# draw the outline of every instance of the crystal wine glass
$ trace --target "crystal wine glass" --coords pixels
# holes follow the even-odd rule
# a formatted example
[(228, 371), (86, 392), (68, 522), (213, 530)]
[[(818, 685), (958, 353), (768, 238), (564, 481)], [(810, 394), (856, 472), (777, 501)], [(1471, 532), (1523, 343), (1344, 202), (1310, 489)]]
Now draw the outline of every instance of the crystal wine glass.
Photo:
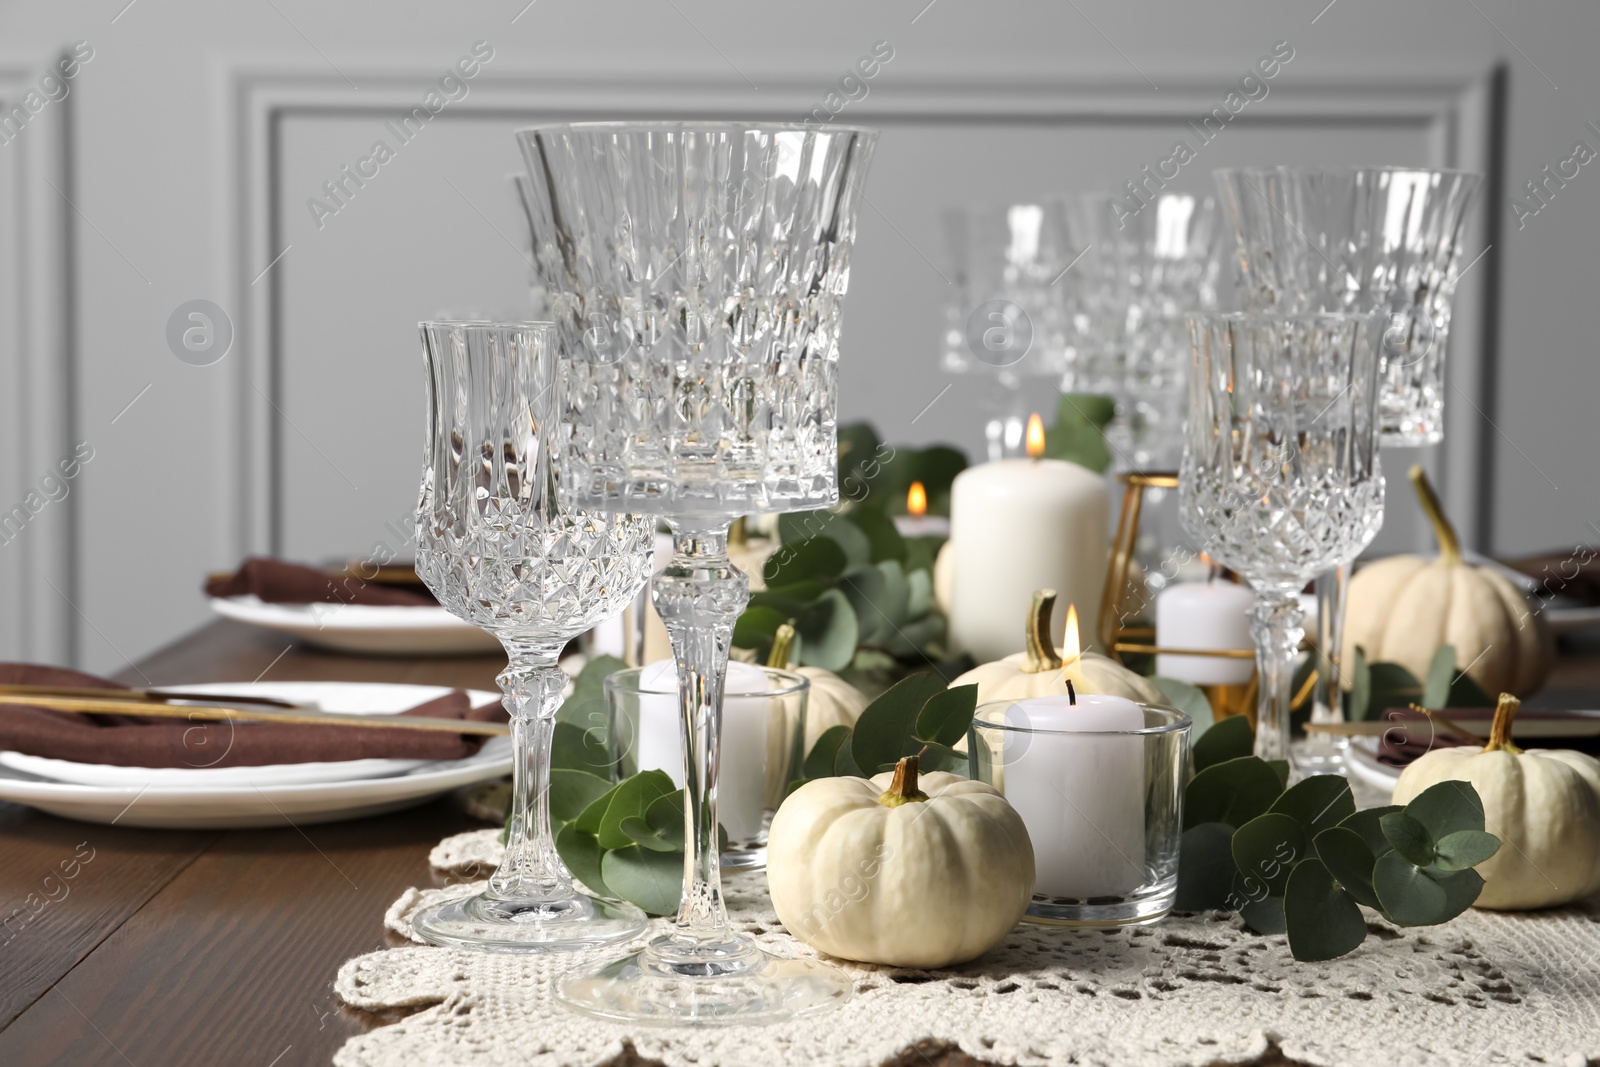
[[(1452, 298), (1459, 275), (1467, 211), (1483, 179), (1467, 172), (1391, 167), (1278, 167), (1217, 170), (1214, 175), (1233, 233), (1236, 291), (1244, 310), (1385, 312), (1380, 370), (1380, 447), (1407, 447), (1439, 443), (1443, 436), (1444, 373)], [(1346, 566), (1318, 577), (1318, 668), (1313, 721), (1343, 721), (1340, 666)], [(1344, 740), (1320, 734), (1308, 740), (1303, 755), (1342, 774)]]
[(653, 525), (639, 515), (589, 513), (561, 504), (554, 494), (557, 477), (551, 458), (556, 410), (553, 329), (549, 323), (429, 322), (419, 324), (427, 373), (427, 444), (418, 511), (417, 573), (443, 606), (458, 617), (491, 632), (502, 642), (510, 662), (498, 677), (513, 730), (513, 798), (504, 859), (481, 894), (421, 911), (412, 920), (418, 935), (435, 944), (502, 951), (575, 949), (627, 939), (643, 930), (646, 916), (631, 904), (580, 894), (554, 848), (548, 800), (549, 773), (555, 717), (567, 679), (556, 660), (568, 640), (621, 609), (645, 585), (651, 570)]
[(548, 199), (551, 239), (564, 258), (556, 316), (561, 337), (562, 493), (578, 506), (652, 512), (667, 519), (675, 540), (674, 560), (654, 579), (653, 600), (672, 640), (687, 750), (686, 855), (681, 908), (671, 931), (630, 956), (566, 976), (557, 994), (567, 1005), (594, 1016), (651, 1024), (759, 1023), (832, 1007), (849, 997), (852, 983), (840, 969), (818, 962), (770, 955), (730, 927), (722, 899), (716, 831), (721, 702), (733, 624), (748, 600), (747, 579), (727, 559), (728, 526), (737, 515), (822, 507), (836, 502), (837, 342), (860, 192), (876, 135), (854, 127), (718, 123), (596, 123), (532, 128), (518, 133), (533, 182)]
[(1376, 448), (1380, 318), (1350, 313), (1289, 315), (1253, 313), (1215, 313), (1191, 317), (1190, 415), (1179, 483), (1184, 526), (1219, 560), (1243, 575), (1258, 594), (1252, 619), (1260, 683), (1255, 754), (1265, 759), (1289, 759), (1289, 703), (1293, 665), (1303, 633), (1299, 591), (1314, 575), (1352, 560), (1374, 537), (1382, 522), (1384, 484)]

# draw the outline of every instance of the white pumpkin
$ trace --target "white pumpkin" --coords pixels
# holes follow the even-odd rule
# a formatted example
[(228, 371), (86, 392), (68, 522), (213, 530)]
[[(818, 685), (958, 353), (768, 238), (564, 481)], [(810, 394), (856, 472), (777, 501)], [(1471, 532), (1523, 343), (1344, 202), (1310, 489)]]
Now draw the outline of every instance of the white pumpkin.
[(1067, 683), (1070, 678), (1075, 692), (1121, 696), (1145, 703), (1164, 704), (1166, 699), (1158, 686), (1106, 656), (1086, 651), (1071, 659), (1070, 651), (1057, 650), (1050, 639), (1050, 616), (1057, 595), (1052, 589), (1034, 593), (1026, 621), (1026, 651), (975, 668), (956, 678), (952, 685), (978, 684), (978, 703), (1051, 695), (1068, 695)]
[(778, 627), (768, 659), (768, 666), (792, 671), (811, 681), (806, 706), (803, 751), (808, 754), (821, 734), (831, 727), (840, 725), (853, 727), (862, 712), (870, 702), (866, 695), (833, 672), (817, 667), (790, 667), (790, 662), (795, 632), (792, 624), (786, 623)]
[[(1522, 697), (1536, 691), (1546, 679), (1553, 659), (1553, 641), (1542, 616), (1532, 612), (1522, 592), (1499, 571), (1464, 563), (1456, 536), (1420, 466), (1412, 466), (1410, 476), (1424, 510), (1433, 526), (1441, 549), (1437, 559), (1407, 554), (1385, 558), (1359, 569), (1348, 585), (1342, 645), (1343, 663), (1354, 663), (1354, 649), (1360, 645), (1368, 662), (1393, 662), (1424, 679), (1435, 651), (1446, 643), (1454, 646), (1458, 663), (1485, 693), (1509, 692)], [(1344, 687), (1353, 685), (1353, 673), (1345, 671)]]
[(971, 960), (997, 945), (1023, 916), (1032, 896), (1035, 875), (1033, 850), (1022, 819), (993, 787), (947, 772), (933, 772), (918, 780), (915, 756), (903, 758), (895, 770), (870, 779), (839, 777), (812, 780), (789, 796), (772, 819), (768, 843), (767, 877), (773, 908), (789, 933), (823, 952), (846, 959), (900, 967), (937, 968)]
[(1483, 801), (1486, 830), (1502, 839), (1502, 847), (1491, 858), (1475, 868), (1485, 881), (1475, 907), (1499, 910), (1531, 909), (1569, 903), (1600, 890), (1600, 760), (1572, 750), (1521, 750), (1512, 743), (1512, 725), (1519, 702), (1509, 693), (1500, 695), (1488, 743), (1480, 751), (1469, 747), (1441, 748), (1427, 753), (1403, 769), (1393, 793), (1394, 804), (1405, 804), (1435, 783), (1452, 780), (1470, 782)]

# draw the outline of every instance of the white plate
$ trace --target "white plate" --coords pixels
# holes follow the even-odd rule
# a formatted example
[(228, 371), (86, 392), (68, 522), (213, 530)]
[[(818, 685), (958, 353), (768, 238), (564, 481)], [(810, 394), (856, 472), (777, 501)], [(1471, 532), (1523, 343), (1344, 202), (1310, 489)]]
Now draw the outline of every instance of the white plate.
[(446, 656), (493, 653), (502, 647), (492, 635), (453, 616), (443, 607), (340, 604), (325, 603), (305, 604), (267, 603), (252, 595), (225, 598), (210, 598), (211, 609), (221, 616), (290, 635), (301, 642), (334, 651), (384, 655), (429, 655)]
[(1352, 775), (1386, 795), (1392, 792), (1398, 780), (1400, 769), (1378, 762), (1377, 753), (1379, 739), (1371, 737), (1354, 737), (1347, 749), (1346, 765)]
[[(75, 820), (130, 826), (190, 829), (267, 826), (321, 822), (377, 814), (411, 806), (458, 787), (492, 780), (511, 771), (510, 738), (493, 736), (474, 756), (452, 761), (384, 760), (208, 770), (116, 768), (43, 760), (12, 753), (0, 765), (0, 798)], [(184, 686), (185, 690), (261, 695), (316, 702), (327, 711), (402, 711), (449, 691), (443, 687), (331, 682), (261, 682)], [(358, 762), (369, 777), (304, 780), (297, 772), (302, 768), (337, 767), (343, 776)], [(497, 694), (473, 690), (468, 693), (474, 707), (498, 701)], [(17, 766), (17, 759), (51, 765), (52, 774)]]

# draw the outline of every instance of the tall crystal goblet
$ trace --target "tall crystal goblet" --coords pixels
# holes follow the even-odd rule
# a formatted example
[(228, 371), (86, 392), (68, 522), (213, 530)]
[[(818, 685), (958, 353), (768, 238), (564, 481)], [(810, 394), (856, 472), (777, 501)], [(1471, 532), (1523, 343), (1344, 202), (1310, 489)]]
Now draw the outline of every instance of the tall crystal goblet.
[[(1461, 267), (1467, 213), (1483, 180), (1467, 172), (1397, 167), (1280, 167), (1220, 169), (1214, 175), (1233, 234), (1236, 291), (1244, 310), (1385, 312), (1380, 369), (1380, 447), (1408, 447), (1439, 443), (1443, 436), (1444, 374), (1453, 295)], [(1340, 666), (1347, 566), (1318, 577), (1318, 665), (1313, 721), (1343, 721)], [(1342, 774), (1345, 739), (1319, 734), (1307, 739), (1302, 756)]]
[(1380, 318), (1349, 313), (1290, 315), (1251, 313), (1216, 313), (1191, 317), (1190, 417), (1179, 482), (1183, 524), (1211, 555), (1243, 575), (1258, 594), (1252, 620), (1260, 682), (1255, 754), (1265, 759), (1289, 759), (1289, 712), (1293, 666), (1303, 633), (1298, 591), (1317, 573), (1350, 562), (1374, 537), (1382, 523), (1384, 482), (1376, 449)]
[(579, 893), (555, 849), (549, 811), (549, 773), (556, 714), (567, 679), (556, 660), (567, 641), (628, 604), (649, 579), (654, 525), (639, 515), (588, 512), (561, 504), (555, 494), (558, 476), (550, 454), (557, 439), (553, 329), (549, 323), (427, 322), (419, 324), (426, 366), (427, 406), (425, 463), (418, 508), (417, 573), (450, 613), (495, 635), (506, 649), (508, 664), (498, 677), (513, 730), (513, 796), (505, 856), (482, 893), (421, 911), (412, 920), (418, 935), (435, 944), (501, 951), (577, 949), (627, 939), (643, 930), (646, 916), (632, 904)]
[(749, 599), (747, 580), (727, 559), (728, 526), (740, 514), (814, 508), (836, 503), (837, 343), (858, 202), (876, 135), (854, 127), (740, 123), (596, 123), (532, 128), (518, 133), (533, 183), (548, 200), (549, 240), (564, 258), (555, 315), (561, 337), (562, 493), (577, 506), (656, 513), (670, 523), (676, 544), (673, 561), (654, 579), (653, 598), (673, 645), (687, 750), (686, 853), (681, 908), (671, 931), (630, 956), (566, 976), (557, 996), (581, 1013), (636, 1023), (706, 1025), (763, 1022), (829, 1008), (848, 998), (852, 983), (840, 969), (814, 961), (773, 956), (731, 928), (723, 905), (716, 834), (722, 691), (734, 622)]

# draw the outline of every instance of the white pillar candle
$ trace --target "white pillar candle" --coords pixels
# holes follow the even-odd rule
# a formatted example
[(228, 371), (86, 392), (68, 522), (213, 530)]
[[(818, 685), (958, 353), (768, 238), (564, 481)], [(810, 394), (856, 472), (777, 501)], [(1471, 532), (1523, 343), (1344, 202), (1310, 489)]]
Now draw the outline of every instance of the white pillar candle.
[[(1071, 462), (1037, 458), (1004, 460), (967, 469), (955, 479), (952, 494), (950, 635), (956, 650), (967, 652), (981, 663), (1023, 650), (1024, 638), (1022, 625), (1035, 589), (1055, 588), (1060, 602), (1077, 604), (1085, 634), (1094, 640), (1108, 564), (1109, 491), (1103, 477)], [(1059, 645), (1065, 618), (1058, 617), (1052, 626), (1053, 638)]]
[[(729, 662), (723, 704), (718, 785), (719, 819), (733, 842), (755, 839), (761, 830), (766, 798), (769, 722), (778, 704), (765, 694), (769, 687), (767, 673), (758, 666), (735, 661)], [(656, 769), (666, 772), (680, 789), (686, 783), (685, 746), (677, 693), (677, 674), (674, 660), (651, 663), (641, 673), (635, 752), (639, 771)]]
[[(1251, 650), (1255, 647), (1250, 632), (1249, 613), (1256, 599), (1252, 591), (1246, 586), (1223, 580), (1177, 583), (1157, 596), (1155, 616), (1156, 644), (1160, 647), (1211, 650), (1235, 649)], [(1242, 684), (1248, 682), (1254, 669), (1254, 659), (1160, 654), (1157, 658), (1156, 673), (1195, 684)]]
[[(651, 597), (651, 584), (647, 584), (641, 593), (643, 626), (641, 663), (649, 664), (672, 657), (669, 635), (653, 604)], [(655, 537), (652, 575), (659, 574), (670, 564), (675, 550), (673, 536), (665, 533), (657, 533)]]
[(1078, 694), (1074, 704), (1068, 696), (1035, 697), (1016, 702), (1006, 709), (1005, 726), (1034, 732), (1006, 736), (1004, 756), (1004, 795), (1026, 825), (1035, 855), (1037, 895), (1083, 900), (1099, 897), (1123, 897), (1145, 883), (1145, 766), (1143, 737), (1104, 733), (1143, 729), (1144, 711), (1133, 701), (1116, 696)]

